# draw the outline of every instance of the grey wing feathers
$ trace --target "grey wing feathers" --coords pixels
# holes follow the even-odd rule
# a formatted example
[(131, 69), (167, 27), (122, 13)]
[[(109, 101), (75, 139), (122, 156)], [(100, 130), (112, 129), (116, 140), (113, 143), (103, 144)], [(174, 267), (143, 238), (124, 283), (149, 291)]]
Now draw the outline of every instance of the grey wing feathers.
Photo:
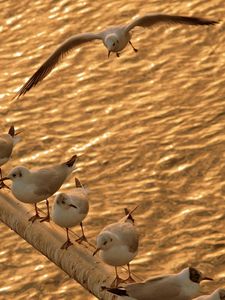
[(166, 275), (167, 276), (160, 276), (151, 278), (148, 280), (144, 282), (127, 285), (126, 290), (127, 290), (129, 295), (135, 298), (137, 295), (140, 299), (153, 300), (169, 299), (171, 300), (180, 299), (179, 296), (181, 293), (181, 289), (179, 283), (175, 282), (172, 278)]
[(86, 34), (81, 34), (75, 35), (68, 39), (55, 50), (50, 56), (33, 75), (24, 85), (19, 91), (18, 94), (17, 98), (29, 91), (32, 87), (36, 86), (38, 82), (39, 82), (45, 78), (59, 62), (65, 55), (75, 47), (87, 42), (91, 41), (95, 39), (101, 39), (101, 35), (100, 34), (88, 33), (84, 33)]
[(171, 15), (161, 14), (150, 14), (139, 18), (130, 23), (127, 27), (127, 31), (129, 31), (132, 29), (136, 26), (147, 27), (149, 27), (158, 23), (169, 23), (167, 24), (173, 23), (191, 25), (214, 25), (218, 23), (219, 22), (214, 20), (203, 18), (194, 17), (182, 16)]
[(5, 157), (10, 157), (10, 156), (12, 152), (13, 147), (13, 143), (11, 142), (0, 138), (0, 159), (7, 158)]
[(125, 223), (116, 223), (105, 227), (105, 231), (106, 230), (108, 229), (116, 234), (118, 234), (123, 242), (125, 242), (128, 247), (130, 252), (135, 252), (138, 250), (139, 238), (137, 231), (135, 227), (132, 223), (127, 223), (127, 222)]
[(62, 180), (61, 175), (60, 177), (57, 171), (56, 172), (53, 168), (51, 169), (45, 169), (37, 170), (39, 171), (33, 173), (33, 178), (35, 182), (37, 185), (37, 187), (35, 191), (36, 194), (42, 196), (40, 195), (45, 195), (47, 194), (51, 195), (57, 191), (61, 185), (62, 184)]

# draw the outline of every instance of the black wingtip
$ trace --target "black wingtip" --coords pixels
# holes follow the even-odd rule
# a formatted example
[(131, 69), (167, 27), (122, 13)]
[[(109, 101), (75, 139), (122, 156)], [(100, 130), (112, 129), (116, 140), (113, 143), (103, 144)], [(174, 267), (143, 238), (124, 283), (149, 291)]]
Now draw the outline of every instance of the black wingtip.
[(220, 23), (220, 20), (215, 21), (217, 20), (208, 20), (208, 23), (207, 21), (205, 25), (213, 25), (213, 26)]
[(65, 163), (68, 167), (72, 167), (77, 160), (77, 155), (75, 155), (71, 157), (70, 160), (69, 160)]
[(15, 129), (13, 125), (9, 128), (8, 134), (12, 136), (13, 138), (15, 135)]
[(137, 205), (135, 208), (130, 211), (126, 208), (124, 208), (125, 214), (126, 217), (127, 215), (127, 219), (125, 220), (129, 220), (132, 221), (133, 224), (135, 222), (133, 216), (132, 218), (132, 213), (141, 205)]
[(104, 286), (100, 287), (103, 289), (101, 290), (106, 290), (111, 293), (119, 296), (128, 296), (129, 298), (129, 295), (128, 295), (126, 290), (123, 288), (109, 288)]
[(126, 208), (124, 208), (125, 214), (126, 217), (127, 215), (127, 220), (129, 220), (133, 223), (134, 223), (134, 219), (131, 214), (129, 210)]
[(75, 184), (76, 188), (82, 188), (82, 185), (78, 178), (75, 177)]
[[(196, 22), (196, 25), (204, 25), (213, 26), (219, 23), (221, 21), (208, 19), (200, 18), (193, 18), (193, 21)], [(195, 25), (194, 23), (193, 25)]]

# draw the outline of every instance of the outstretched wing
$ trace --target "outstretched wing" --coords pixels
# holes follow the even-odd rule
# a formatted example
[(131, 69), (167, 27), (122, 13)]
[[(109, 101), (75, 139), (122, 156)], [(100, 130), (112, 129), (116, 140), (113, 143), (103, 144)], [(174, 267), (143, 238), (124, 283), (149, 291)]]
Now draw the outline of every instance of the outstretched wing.
[(208, 19), (195, 17), (179, 16), (175, 15), (159, 14), (151, 14), (138, 18), (127, 25), (127, 31), (133, 30), (132, 29), (136, 26), (145, 27), (149, 27), (156, 24), (161, 23), (173, 24), (173, 23), (189, 25), (196, 25), (194, 26), (201, 25), (214, 25), (218, 23), (219, 22), (214, 20)]
[(89, 42), (96, 39), (101, 39), (101, 35), (100, 34), (88, 33), (83, 33), (85, 34), (81, 34), (75, 35), (68, 39), (57, 48), (50, 56), (33, 75), (23, 86), (19, 91), (17, 96), (15, 97), (19, 98), (22, 95), (29, 91), (32, 87), (36, 86), (38, 82), (42, 81), (54, 68), (66, 54), (74, 48), (84, 43)]

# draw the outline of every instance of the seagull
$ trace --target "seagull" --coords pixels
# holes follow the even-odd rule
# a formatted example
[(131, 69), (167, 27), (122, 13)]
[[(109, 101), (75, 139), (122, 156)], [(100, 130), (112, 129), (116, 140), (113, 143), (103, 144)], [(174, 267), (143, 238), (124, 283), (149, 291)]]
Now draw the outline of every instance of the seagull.
[(105, 227), (100, 233), (97, 237), (97, 245), (96, 249), (93, 254), (93, 256), (100, 251), (100, 256), (105, 263), (114, 266), (115, 268), (116, 277), (112, 284), (113, 285), (117, 286), (120, 282), (124, 282), (124, 280), (119, 277), (117, 271), (117, 266), (127, 265), (128, 267), (129, 276), (125, 282), (129, 281), (133, 282), (134, 280), (131, 275), (130, 270), (129, 262), (136, 256), (138, 250), (139, 238), (137, 231), (134, 225), (134, 220), (131, 214), (138, 206), (137, 205), (130, 213), (126, 208), (125, 211), (126, 216), (116, 223), (111, 224)]
[(220, 289), (216, 289), (212, 294), (208, 295), (204, 295), (194, 299), (192, 300), (225, 300), (225, 289), (224, 289), (218, 288)]
[(138, 283), (133, 283), (129, 284), (124, 287), (113, 288), (103, 287), (101, 288), (119, 296), (131, 297), (137, 300), (160, 300), (164, 299), (169, 300), (190, 300), (197, 296), (199, 292), (200, 286), (200, 282), (204, 280), (212, 280), (211, 278), (203, 276), (201, 272), (196, 269), (192, 267), (189, 267), (184, 269), (178, 274), (163, 275), (151, 278), (145, 281)]
[(87, 215), (89, 210), (89, 206), (87, 194), (88, 194), (88, 190), (82, 186), (79, 180), (75, 177), (75, 181), (76, 189), (71, 194), (59, 193), (56, 197), (53, 205), (52, 212), (52, 218), (55, 223), (60, 226), (66, 228), (67, 237), (67, 241), (62, 245), (61, 249), (66, 249), (73, 244), (70, 239), (69, 236), (68, 228), (75, 226), (79, 224), (81, 228), (82, 232), (82, 236), (75, 241), (80, 243), (83, 241), (87, 241), (84, 231), (82, 222)]
[(156, 14), (148, 14), (131, 21), (130, 24), (113, 27), (97, 33), (89, 32), (78, 34), (72, 36), (66, 40), (57, 48), (39, 68), (33, 75), (22, 87), (18, 92), (14, 98), (18, 98), (23, 95), (27, 93), (31, 88), (35, 86), (47, 76), (56, 66), (65, 55), (69, 53), (72, 49), (80, 46), (85, 43), (90, 42), (94, 40), (101, 40), (108, 51), (108, 58), (111, 52), (115, 52), (118, 58), (120, 53), (128, 44), (128, 42), (135, 52), (139, 51), (132, 45), (131, 39), (131, 31), (136, 27), (150, 27), (154, 25), (162, 23), (171, 24), (175, 23), (186, 25), (207, 25), (205, 26), (218, 24), (218, 21), (210, 19), (196, 17), (192, 17), (176, 15), (172, 15), (155, 13)]
[[(9, 129), (8, 133), (0, 135), (0, 180), (2, 180), (2, 173), (1, 166), (5, 164), (10, 158), (12, 154), (13, 149), (17, 142), (20, 140), (18, 136), (17, 135), (21, 132), (17, 132), (16, 134), (14, 126), (12, 125)], [(2, 182), (4, 181), (1, 181), (0, 188), (7, 187), (7, 188), (9, 187)]]
[[(48, 198), (58, 191), (66, 179), (72, 172), (75, 168), (75, 163), (77, 159), (77, 155), (73, 155), (67, 162), (56, 165), (50, 167), (42, 168), (38, 170), (30, 170), (23, 166), (18, 166), (11, 170), (7, 177), (3, 177), (0, 181), (11, 180), (12, 182), (12, 187), (11, 189), (14, 196), (20, 201), (26, 203), (33, 203), (35, 207), (35, 212), (36, 214), (29, 219), (32, 223), (37, 219), (41, 219), (41, 222), (46, 221), (50, 221), (49, 206)], [(47, 209), (47, 216), (43, 218), (40, 217), (38, 211), (37, 207), (37, 203), (44, 200), (46, 201)]]

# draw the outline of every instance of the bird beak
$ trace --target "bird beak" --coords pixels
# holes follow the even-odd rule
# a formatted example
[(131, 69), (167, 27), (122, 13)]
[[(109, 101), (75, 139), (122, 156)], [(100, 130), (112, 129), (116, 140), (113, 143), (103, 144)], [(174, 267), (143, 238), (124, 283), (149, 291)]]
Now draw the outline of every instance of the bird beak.
[(69, 206), (74, 208), (77, 209), (77, 206), (76, 206), (72, 204), (69, 205)]
[(200, 280), (203, 281), (204, 280), (213, 281), (213, 279), (209, 277), (204, 277)]
[(98, 248), (93, 252), (93, 256), (95, 256), (97, 252), (98, 252), (102, 249)]
[(111, 51), (108, 51), (108, 59), (110, 56)]
[(78, 188), (82, 188), (83, 187), (81, 183), (78, 178), (75, 177), (75, 187)]

